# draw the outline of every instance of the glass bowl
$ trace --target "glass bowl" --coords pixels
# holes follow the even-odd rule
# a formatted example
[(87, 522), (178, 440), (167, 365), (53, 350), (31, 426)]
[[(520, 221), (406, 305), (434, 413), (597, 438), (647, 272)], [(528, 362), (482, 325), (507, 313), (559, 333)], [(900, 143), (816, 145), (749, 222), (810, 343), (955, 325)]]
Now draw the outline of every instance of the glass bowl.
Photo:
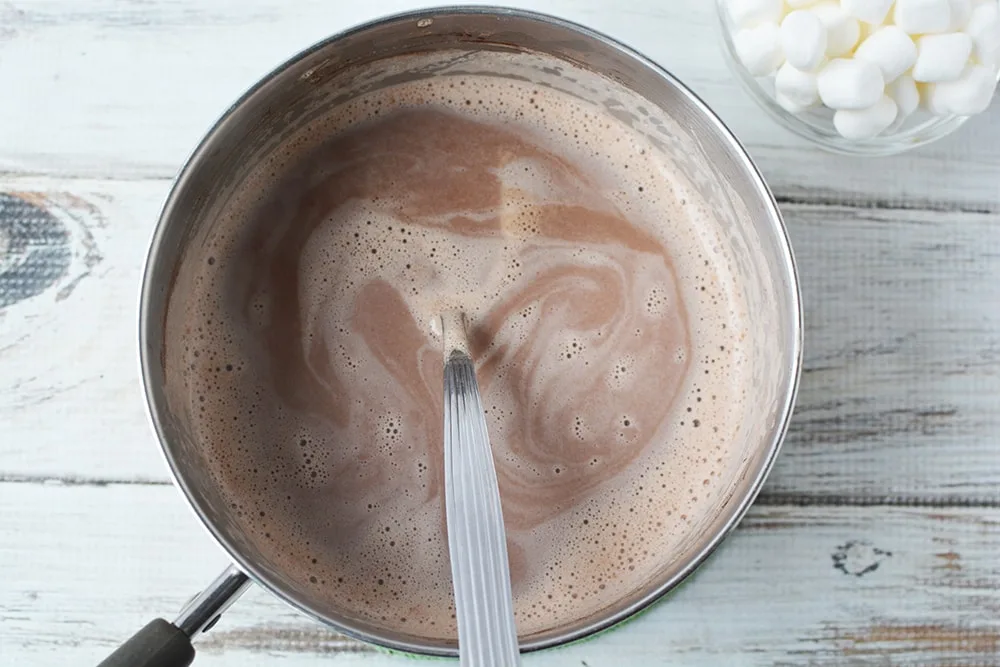
[(774, 120), (787, 129), (809, 140), (822, 148), (834, 153), (863, 156), (886, 156), (896, 154), (934, 142), (952, 133), (964, 124), (971, 116), (931, 116), (919, 110), (901, 122), (895, 124), (878, 136), (870, 139), (858, 140), (844, 138), (835, 129), (833, 123), (833, 111), (823, 106), (814, 107), (799, 113), (792, 113), (781, 106), (774, 98), (774, 76), (756, 78), (743, 64), (737, 54), (732, 37), (734, 32), (725, 0), (716, 0), (719, 30), (726, 62), (744, 89)]

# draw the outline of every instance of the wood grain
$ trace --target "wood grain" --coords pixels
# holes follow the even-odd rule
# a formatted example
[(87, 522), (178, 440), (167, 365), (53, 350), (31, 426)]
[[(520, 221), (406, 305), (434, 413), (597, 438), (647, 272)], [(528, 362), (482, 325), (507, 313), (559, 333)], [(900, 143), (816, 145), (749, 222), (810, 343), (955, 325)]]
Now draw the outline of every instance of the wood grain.
[[(174, 0), (170, 2), (120, 2), (113, 0), (12, 0), (0, 6), (0, 171), (107, 178), (171, 177), (215, 118), (248, 87), (280, 62), (318, 40), (363, 21), (422, 5), (414, 0), (369, 0), (363, 3), (298, 0), (292, 11), (283, 0)], [(738, 88), (723, 59), (716, 32), (714, 3), (707, 0), (634, 0), (625, 4), (604, 0), (514, 0), (508, 4), (556, 14), (606, 32), (645, 53), (684, 80), (712, 106), (750, 148), (780, 198), (797, 202), (861, 203), (892, 207), (997, 211), (1000, 192), (1000, 103), (946, 141), (896, 158), (864, 161), (827, 155), (779, 127)]]
[[(783, 208), (797, 254), (806, 311), (806, 361), (798, 407), (788, 440), (765, 493), (779, 502), (801, 502), (803, 497), (831, 502), (877, 503), (997, 503), (1000, 478), (997, 436), (1000, 431), (1000, 308), (1000, 260), (1000, 215), (785, 204)], [(169, 185), (167, 181), (125, 181), (10, 178), (0, 181), (0, 192), (15, 192), (64, 222), (74, 264), (39, 294), (7, 306), (0, 314), (0, 419), (6, 436), (0, 439), (0, 474), (9, 478), (166, 482), (167, 476), (146, 419), (138, 371), (136, 343), (138, 285), (146, 244)]]
[[(814, 508), (756, 507), (737, 532), (693, 578), (651, 611), (610, 633), (574, 646), (528, 656), (525, 665), (611, 667), (626, 665), (752, 666), (802, 664), (815, 666), (952, 665), (995, 665), (1000, 647), (1000, 562), (996, 557), (1000, 509)], [(3, 665), (93, 665), (119, 641), (156, 615), (172, 617), (183, 603), (222, 568), (226, 560), (195, 521), (174, 488), (157, 486), (67, 486), (7, 483), (0, 485), (0, 535), (19, 535), (19, 540), (0, 540), (0, 622)], [(252, 589), (198, 645), (200, 666), (264, 664), (303, 665), (322, 659), (324, 664), (389, 667), (408, 663), (341, 637), (288, 608), (261, 589)]]
[(847, 502), (873, 497), (882, 502), (995, 502), (1000, 500), (1000, 460), (997, 437), (1000, 432), (1000, 230), (1000, 216), (939, 212), (783, 205), (799, 268), (806, 318), (805, 363), (800, 395), (787, 442), (768, 489), (775, 494), (817, 494)]

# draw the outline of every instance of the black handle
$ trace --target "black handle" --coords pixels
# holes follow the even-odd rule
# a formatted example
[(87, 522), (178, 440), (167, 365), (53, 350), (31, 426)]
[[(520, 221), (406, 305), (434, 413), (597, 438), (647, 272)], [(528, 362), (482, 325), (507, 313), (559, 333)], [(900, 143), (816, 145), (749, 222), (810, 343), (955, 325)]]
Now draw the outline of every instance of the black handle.
[(193, 662), (195, 655), (191, 640), (214, 626), (222, 614), (250, 585), (249, 577), (231, 564), (206, 588), (186, 605), (173, 624), (163, 619), (155, 619), (139, 631), (102, 662), (97, 667), (186, 667)]
[(124, 643), (97, 667), (186, 667), (194, 661), (195, 651), (187, 634), (174, 625), (163, 619), (154, 619)]

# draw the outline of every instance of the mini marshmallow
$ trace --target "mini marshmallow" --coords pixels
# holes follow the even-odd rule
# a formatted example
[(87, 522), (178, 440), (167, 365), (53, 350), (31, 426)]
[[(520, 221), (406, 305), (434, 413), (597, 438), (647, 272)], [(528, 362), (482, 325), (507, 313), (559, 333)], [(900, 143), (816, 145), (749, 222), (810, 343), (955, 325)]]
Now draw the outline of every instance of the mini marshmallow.
[(857, 19), (848, 16), (841, 8), (840, 4), (834, 0), (827, 0), (816, 5), (809, 10), (817, 15), (827, 28), (827, 44), (826, 55), (831, 58), (836, 58), (850, 53), (860, 38), (861, 32), (860, 24)]
[(971, 37), (964, 33), (949, 33), (936, 35), (926, 35), (918, 38), (917, 43), (918, 55), (912, 71), (913, 78), (919, 82), (939, 82), (952, 81), (960, 77), (972, 53), (973, 45)]
[(893, 18), (896, 25), (909, 34), (941, 33), (947, 31), (951, 25), (951, 9), (949, 0), (896, 0)]
[(917, 47), (909, 36), (897, 26), (890, 25), (880, 28), (858, 46), (855, 52), (854, 58), (876, 64), (880, 69), (886, 82), (891, 82), (911, 68), (917, 60), (918, 52)]
[(790, 64), (797, 69), (810, 71), (815, 69), (824, 59), (827, 46), (827, 29), (818, 16), (812, 12), (804, 10), (798, 10), (788, 14), (782, 22), (780, 27), (781, 43), (785, 57)]
[(886, 92), (893, 100), (896, 103), (898, 111), (898, 119), (902, 119), (907, 117), (913, 113), (919, 107), (920, 101), (920, 95), (916, 83), (912, 77), (905, 75), (899, 77), (887, 86)]
[(874, 138), (892, 125), (896, 118), (898, 112), (896, 104), (890, 97), (883, 95), (875, 104), (867, 108), (858, 110), (842, 109), (835, 112), (833, 120), (836, 130), (844, 137), (853, 140), (861, 140)]
[(785, 110), (792, 114), (799, 114), (807, 110), (808, 108), (797, 104), (780, 93), (776, 92), (774, 96), (775, 101)]
[(783, 0), (728, 0), (727, 5), (732, 22), (739, 28), (753, 27), (761, 23), (779, 23), (784, 13)]
[(973, 39), (975, 57), (980, 64), (995, 68), (1000, 68), (1000, 7), (995, 0), (977, 5), (972, 10), (964, 31)]
[(817, 103), (819, 99), (816, 75), (810, 72), (800, 70), (786, 62), (778, 71), (774, 82), (776, 94), (801, 109), (809, 108)]
[(997, 82), (995, 70), (982, 65), (969, 65), (957, 80), (927, 85), (926, 91), (926, 106), (935, 114), (953, 114), (963, 116), (970, 116), (983, 112), (989, 107)]
[(951, 21), (949, 31), (961, 31), (966, 27), (971, 16), (973, 5), (973, 0), (949, 0)]
[(817, 79), (818, 92), (824, 104), (832, 109), (850, 109), (854, 110), (865, 109), (875, 104), (883, 96), (885, 84), (881, 71), (876, 65), (864, 61), (851, 59), (836, 59), (829, 62), (819, 73)]
[(741, 29), (733, 37), (733, 41), (736, 52), (741, 61), (753, 76), (766, 76), (774, 72), (782, 63), (784, 59), (780, 41), (780, 30), (777, 24), (771, 23), (765, 23), (754, 27)]
[(893, 0), (840, 0), (841, 7), (845, 14), (869, 24), (877, 25), (881, 25), (885, 20), (893, 3)]

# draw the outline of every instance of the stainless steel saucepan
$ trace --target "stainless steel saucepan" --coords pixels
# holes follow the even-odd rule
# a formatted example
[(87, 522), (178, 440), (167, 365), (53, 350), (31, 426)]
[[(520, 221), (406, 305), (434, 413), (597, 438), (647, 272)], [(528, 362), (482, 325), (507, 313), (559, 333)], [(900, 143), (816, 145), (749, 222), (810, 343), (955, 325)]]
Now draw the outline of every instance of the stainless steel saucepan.
[[(230, 555), (234, 563), (182, 611), (172, 624), (160, 618), (146, 626), (101, 664), (110, 667), (176, 667), (193, 661), (192, 640), (210, 628), (252, 580), (292, 606), (347, 635), (392, 649), (429, 655), (457, 655), (456, 641), (409, 635), (352, 618), (320, 601), (314, 590), (299, 586), (262, 555), (254, 536), (244, 531), (207, 472), (200, 444), (188, 426), (181, 407), (170, 403), (167, 388), (183, 370), (165, 367), (165, 350), (174, 334), (166, 327), (168, 302), (175, 290), (183, 290), (189, 264), (222, 202), (251, 167), (311, 118), (373, 85), (387, 85), (408, 79), (441, 75), (442, 69), (428, 68), (362, 80), (348, 73), (407, 54), (493, 50), (540, 53), (566, 62), (566, 71), (581, 67), (601, 75), (646, 99), (645, 113), (671, 121), (660, 125), (660, 144), (726, 224), (729, 245), (757, 325), (749, 361), (753, 366), (756, 415), (747, 426), (743, 460), (727, 500), (693, 541), (663, 564), (659, 576), (641, 591), (629, 593), (614, 605), (572, 624), (520, 637), (522, 651), (560, 645), (610, 627), (652, 604), (690, 574), (737, 524), (759, 491), (777, 453), (791, 413), (801, 362), (801, 309), (793, 259), (778, 208), (747, 153), (720, 120), (678, 80), (641, 55), (604, 35), (558, 19), (511, 9), (464, 7), (433, 9), (386, 18), (344, 32), (307, 49), (266, 76), (231, 107), (203, 139), (179, 175), (162, 212), (148, 255), (143, 281), (139, 332), (142, 372), (150, 414), (164, 454), (178, 486), (206, 528)], [(570, 86), (558, 67), (522, 72), (543, 86)]]

